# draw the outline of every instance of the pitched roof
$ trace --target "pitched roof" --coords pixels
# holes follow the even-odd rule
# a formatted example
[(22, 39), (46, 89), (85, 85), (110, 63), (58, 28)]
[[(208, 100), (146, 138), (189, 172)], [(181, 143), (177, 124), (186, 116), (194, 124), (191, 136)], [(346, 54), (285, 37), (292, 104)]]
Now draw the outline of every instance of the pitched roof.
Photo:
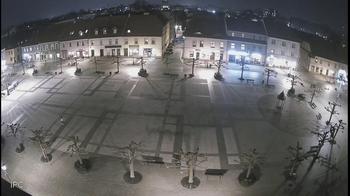
[(297, 42), (301, 42), (303, 41), (299, 38), (298, 33), (296, 30), (289, 28), (288, 27), (288, 26), (281, 22), (273, 20), (274, 19), (266, 19), (263, 21), (266, 28), (267, 34), (268, 36), (277, 38), (284, 39)]
[(232, 17), (233, 18), (226, 18), (227, 28), (227, 30), (245, 32), (252, 33), (261, 34), (265, 35), (266, 34), (262, 21), (258, 20), (257, 21), (253, 21), (249, 19), (236, 18)]
[(215, 38), (222, 39), (226, 38), (226, 29), (225, 25), (224, 16), (219, 14), (203, 13), (199, 13), (194, 15), (188, 20), (186, 25), (186, 29), (184, 33), (184, 36), (202, 37)]

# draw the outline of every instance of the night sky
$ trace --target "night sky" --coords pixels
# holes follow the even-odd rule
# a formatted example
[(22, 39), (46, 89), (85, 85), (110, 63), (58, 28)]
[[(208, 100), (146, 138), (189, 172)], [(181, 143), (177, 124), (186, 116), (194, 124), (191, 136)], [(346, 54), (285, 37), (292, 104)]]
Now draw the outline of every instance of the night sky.
[[(340, 27), (344, 25), (347, 30), (347, 17), (348, 11), (347, 0), (206, 0), (169, 0), (169, 4), (197, 5), (202, 6), (211, 5), (219, 7), (230, 7), (234, 9), (276, 8), (283, 16), (296, 16), (310, 21), (328, 25), (334, 29), (340, 29)], [(114, 6), (121, 4), (128, 4), (134, 2), (134, 0), (1, 0), (1, 27), (2, 29), (7, 26), (14, 25), (33, 20), (56, 16), (62, 14), (72, 11), (76, 11), (80, 9), (99, 8)], [(160, 4), (160, 0), (148, 0), (149, 3), (155, 3)]]

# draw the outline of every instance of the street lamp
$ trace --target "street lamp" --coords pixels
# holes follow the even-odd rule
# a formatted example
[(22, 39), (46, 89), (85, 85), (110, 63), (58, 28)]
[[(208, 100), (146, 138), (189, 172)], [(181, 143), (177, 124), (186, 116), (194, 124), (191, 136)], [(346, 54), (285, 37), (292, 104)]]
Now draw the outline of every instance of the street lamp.
[(241, 56), (241, 77), (238, 79), (242, 81), (244, 80), (243, 76), (244, 66), (245, 56)]
[(7, 167), (4, 163), (1, 167), (1, 168), (5, 173), (7, 169)]

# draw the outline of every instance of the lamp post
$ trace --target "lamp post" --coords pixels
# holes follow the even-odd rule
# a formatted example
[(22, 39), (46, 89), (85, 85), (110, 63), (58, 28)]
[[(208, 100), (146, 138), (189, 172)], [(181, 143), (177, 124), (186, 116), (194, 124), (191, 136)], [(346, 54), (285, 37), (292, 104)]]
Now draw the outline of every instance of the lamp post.
[(12, 181), (7, 172), (7, 168), (6, 164), (3, 164), (1, 167), (1, 169), (4, 173), (7, 178), (8, 178), (10, 182)]
[(64, 73), (63, 72), (62, 65), (62, 58), (59, 58), (60, 62), (60, 67), (61, 69), (60, 74)]
[(244, 66), (245, 56), (241, 56), (241, 77), (238, 79), (242, 81), (245, 79), (243, 78)]
[(117, 58), (117, 72), (115, 73), (119, 73), (120, 59), (119, 53), (116, 58)]

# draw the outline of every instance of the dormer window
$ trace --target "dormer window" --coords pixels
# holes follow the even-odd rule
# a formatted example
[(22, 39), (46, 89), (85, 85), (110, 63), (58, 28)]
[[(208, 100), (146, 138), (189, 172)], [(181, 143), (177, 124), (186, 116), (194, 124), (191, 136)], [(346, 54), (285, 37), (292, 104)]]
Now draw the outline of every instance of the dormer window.
[(127, 33), (130, 33), (132, 31), (129, 29), (128, 28)]
[(117, 28), (115, 26), (113, 29), (113, 34), (116, 34), (117, 32)]
[(98, 35), (98, 29), (95, 29), (95, 35)]
[(105, 28), (103, 28), (103, 33), (104, 35), (107, 34), (107, 29)]
[(79, 34), (81, 37), (83, 34), (83, 33), (80, 29)]
[(85, 32), (85, 34), (88, 33), (88, 29), (86, 29)]
[(74, 31), (72, 31), (71, 30), (70, 35), (74, 35)]

